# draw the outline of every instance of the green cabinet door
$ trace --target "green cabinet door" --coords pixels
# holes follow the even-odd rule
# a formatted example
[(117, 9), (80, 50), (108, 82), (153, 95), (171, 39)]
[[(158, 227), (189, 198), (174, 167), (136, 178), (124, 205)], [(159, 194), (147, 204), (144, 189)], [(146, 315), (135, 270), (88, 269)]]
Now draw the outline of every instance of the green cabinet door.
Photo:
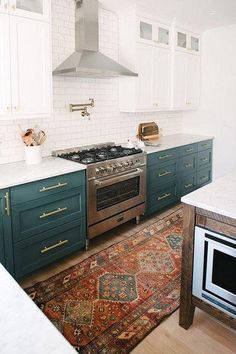
[(0, 190), (0, 263), (2, 263), (6, 268), (9, 272), (13, 274), (13, 259), (12, 242), (11, 223), (11, 219), (10, 196), (9, 192), (10, 193), (8, 189), (4, 189), (6, 190)]

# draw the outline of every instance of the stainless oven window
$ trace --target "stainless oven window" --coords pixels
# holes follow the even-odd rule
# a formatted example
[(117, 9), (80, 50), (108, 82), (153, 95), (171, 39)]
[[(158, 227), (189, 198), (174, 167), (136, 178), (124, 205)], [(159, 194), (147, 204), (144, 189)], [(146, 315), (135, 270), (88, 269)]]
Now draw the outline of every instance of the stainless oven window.
[(97, 211), (100, 211), (115, 205), (136, 197), (139, 196), (140, 192), (140, 176), (139, 176), (132, 178), (107, 186), (97, 189), (96, 196), (97, 205), (96, 206)]
[(212, 281), (212, 283), (220, 287), (221, 288), (226, 290), (235, 295), (236, 295), (236, 277), (235, 273), (236, 267), (236, 258), (228, 254), (222, 252), (218, 250), (214, 250), (213, 259)]

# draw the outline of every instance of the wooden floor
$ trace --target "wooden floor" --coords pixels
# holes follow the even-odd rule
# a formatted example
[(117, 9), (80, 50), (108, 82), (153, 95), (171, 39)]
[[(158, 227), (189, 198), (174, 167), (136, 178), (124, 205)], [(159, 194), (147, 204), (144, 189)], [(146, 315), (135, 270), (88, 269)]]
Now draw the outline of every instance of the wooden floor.
[[(205, 313), (197, 309), (192, 327), (187, 331), (182, 328), (178, 325), (178, 310), (164, 321), (148, 336), (132, 351), (132, 354), (223, 354), (236, 354), (236, 332), (227, 327)], [(76, 253), (76, 254), (35, 273), (21, 282), (21, 286), (24, 288), (31, 286), (38, 282), (46, 279), (80, 262), (84, 259), (117, 242), (121, 241), (134, 233), (168, 215), (169, 210), (157, 216), (144, 220), (138, 226), (130, 222), (115, 229), (91, 241), (88, 252), (82, 251)], [(177, 205), (173, 210), (180, 208)]]

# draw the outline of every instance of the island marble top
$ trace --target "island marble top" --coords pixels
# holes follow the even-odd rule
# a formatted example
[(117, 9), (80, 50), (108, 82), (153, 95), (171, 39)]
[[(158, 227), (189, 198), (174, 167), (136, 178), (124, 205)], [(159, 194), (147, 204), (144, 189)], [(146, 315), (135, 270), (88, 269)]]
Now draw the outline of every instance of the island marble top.
[(211, 183), (183, 197), (182, 197), (181, 201), (187, 204), (203, 209), (225, 216), (231, 218), (236, 219), (236, 171), (228, 176), (222, 177)]

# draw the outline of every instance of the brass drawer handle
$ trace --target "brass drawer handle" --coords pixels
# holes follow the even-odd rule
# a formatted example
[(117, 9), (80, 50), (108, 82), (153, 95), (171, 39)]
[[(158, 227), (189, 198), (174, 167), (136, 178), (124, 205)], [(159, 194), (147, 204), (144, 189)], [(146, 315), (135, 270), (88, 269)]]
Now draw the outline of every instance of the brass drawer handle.
[(59, 208), (56, 210), (51, 212), (45, 213), (44, 212), (41, 216), (40, 214), (40, 219), (46, 218), (57, 214), (65, 211), (69, 208), (65, 207), (63, 208)]
[(61, 241), (58, 243), (48, 247), (45, 246), (44, 249), (41, 250), (41, 252), (42, 254), (47, 252), (58, 247), (62, 246), (70, 241), (66, 240), (63, 240), (65, 241)]
[(208, 158), (201, 158), (201, 161), (205, 162), (208, 161)]
[(208, 147), (210, 145), (207, 143), (200, 145), (203, 147)]
[(193, 164), (191, 163), (187, 164), (185, 164), (185, 168), (189, 168), (193, 166)]
[(159, 156), (159, 159), (164, 159), (174, 156), (172, 155), (162, 155), (164, 156)]
[(157, 176), (160, 177), (166, 176), (172, 174), (172, 172), (168, 171), (163, 172), (165, 173), (161, 173)]
[(68, 185), (68, 183), (61, 183), (59, 182), (58, 184), (53, 186), (47, 187), (43, 187), (40, 191), (40, 192), (44, 192), (49, 191), (55, 189), (64, 187)]
[(6, 204), (5, 209), (7, 216), (10, 216), (10, 203), (9, 194), (10, 193), (6, 192), (5, 197), (5, 202)]
[(171, 193), (168, 193), (160, 197), (158, 197), (158, 201), (161, 200), (168, 198), (170, 195), (171, 197)]
[(201, 177), (200, 180), (204, 181), (202, 180), (208, 180), (208, 176), (203, 176), (205, 177)]
[(190, 148), (186, 150), (186, 152), (190, 152), (194, 151), (194, 148)]
[(193, 184), (191, 182), (190, 184), (186, 184), (184, 187), (187, 189), (193, 186)]

